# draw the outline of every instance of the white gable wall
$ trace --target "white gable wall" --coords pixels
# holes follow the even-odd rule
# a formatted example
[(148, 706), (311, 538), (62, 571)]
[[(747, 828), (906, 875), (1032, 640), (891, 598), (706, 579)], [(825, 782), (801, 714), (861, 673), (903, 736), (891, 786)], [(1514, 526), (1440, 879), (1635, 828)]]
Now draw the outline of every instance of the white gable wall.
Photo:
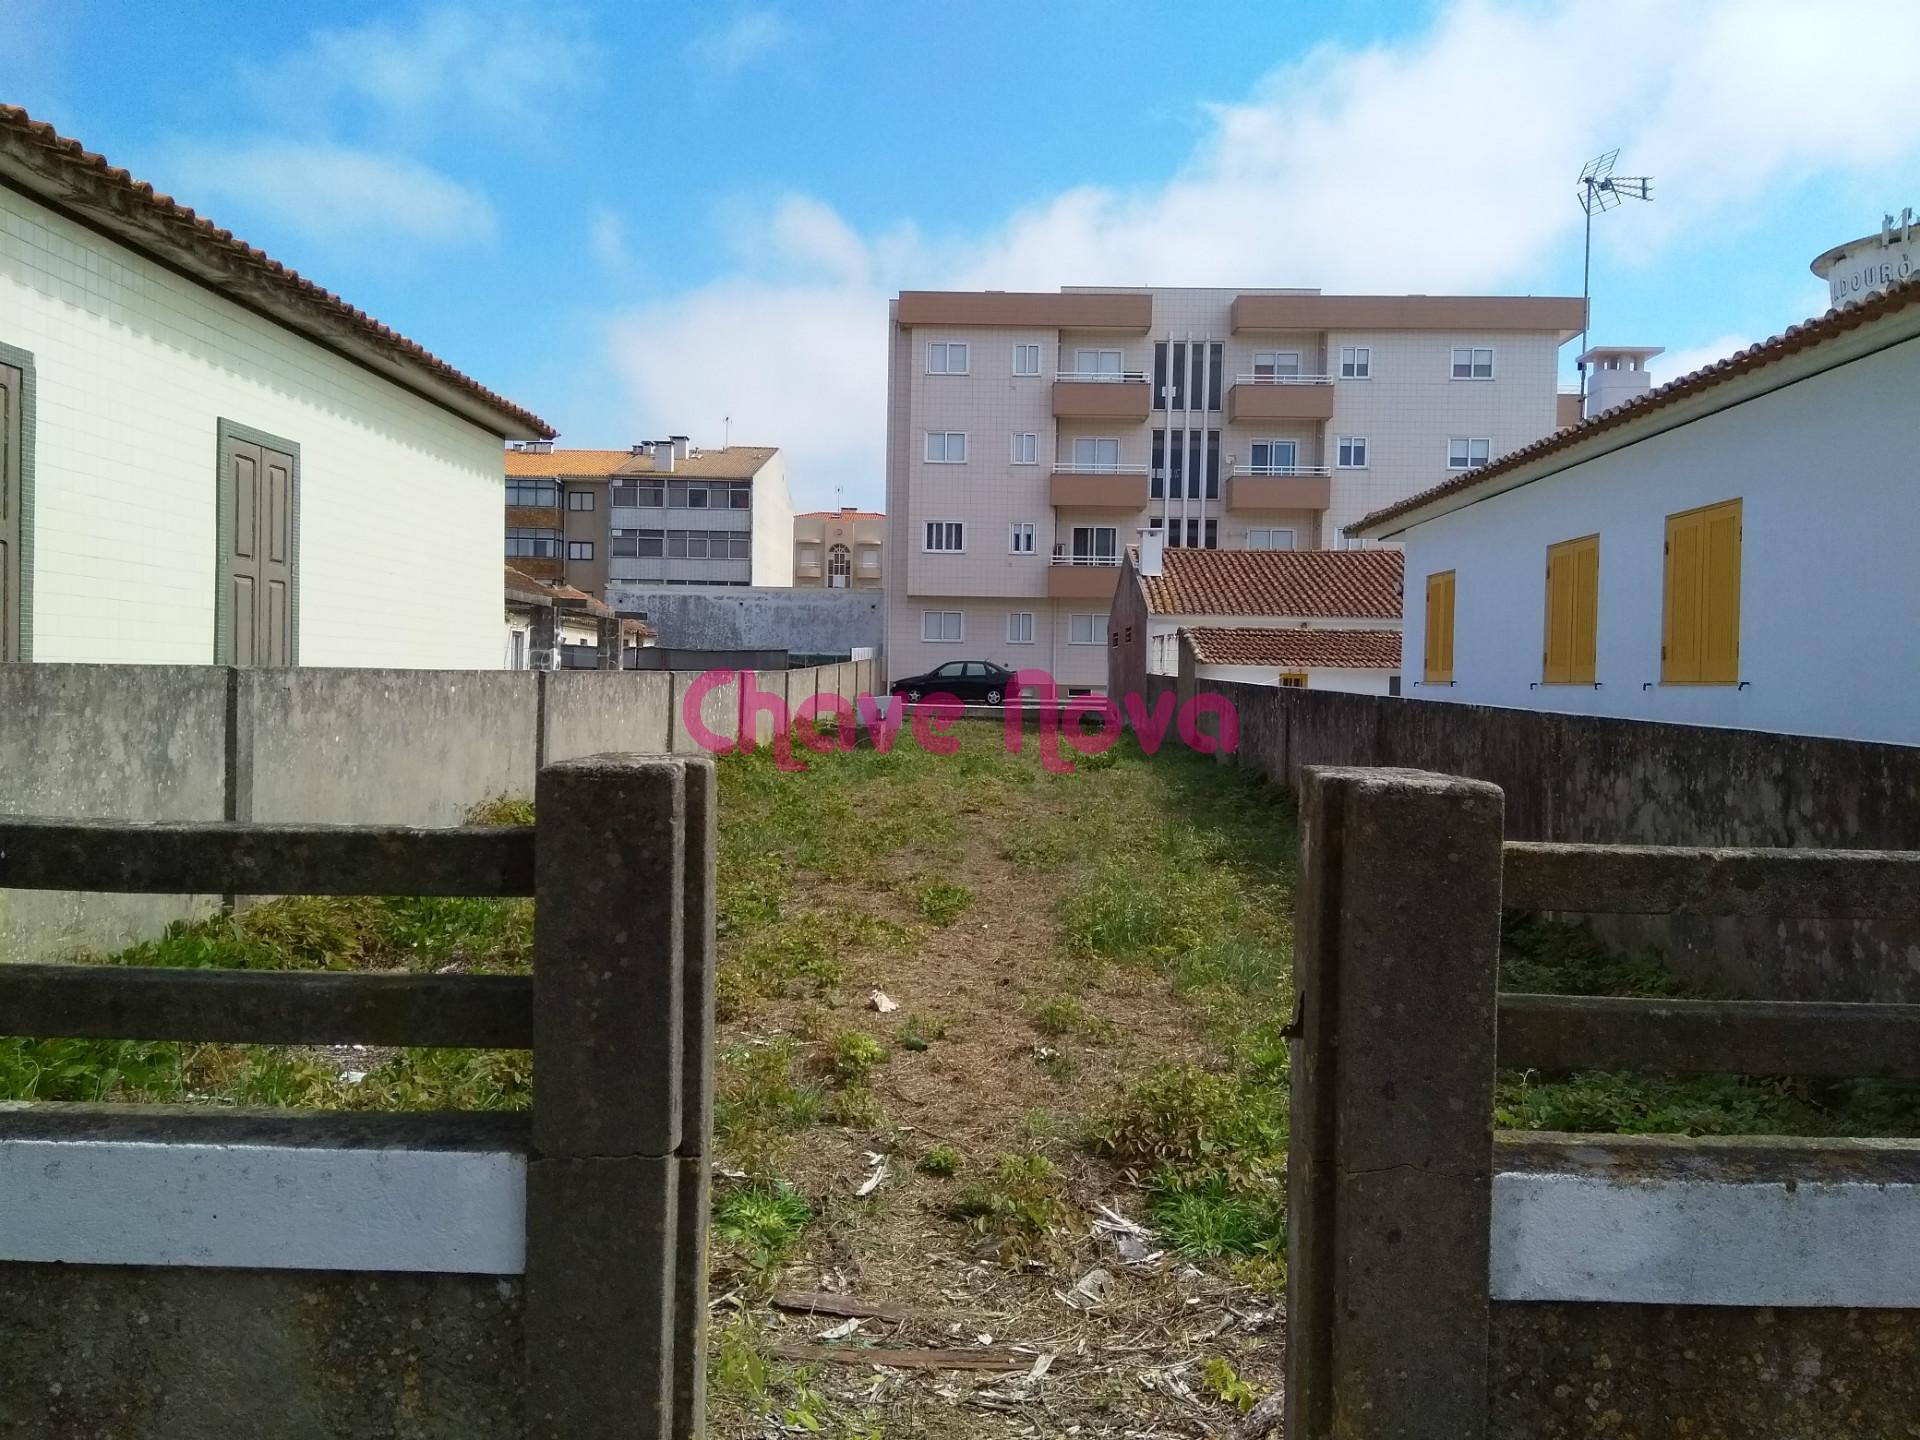
[(37, 380), (33, 514), (32, 654), (40, 661), (207, 663), (214, 661), (216, 425), (222, 418), (296, 442), (300, 452), (299, 660), (302, 665), (500, 668), (499, 586), (503, 471), (500, 438), (11, 190), (0, 190), (0, 343), (31, 353)]
[[(1404, 692), (1410, 697), (1904, 743), (1920, 743), (1920, 343), (1901, 343), (1409, 529), (1406, 534)], [(1738, 497), (1743, 503), (1740, 675), (1747, 687), (1660, 684), (1665, 522), (1670, 514)], [(1541, 679), (1546, 547), (1596, 532), (1600, 537), (1596, 688), (1528, 685)], [(1427, 576), (1450, 568), (1456, 572), (1454, 686), (1440, 689), (1422, 683)]]

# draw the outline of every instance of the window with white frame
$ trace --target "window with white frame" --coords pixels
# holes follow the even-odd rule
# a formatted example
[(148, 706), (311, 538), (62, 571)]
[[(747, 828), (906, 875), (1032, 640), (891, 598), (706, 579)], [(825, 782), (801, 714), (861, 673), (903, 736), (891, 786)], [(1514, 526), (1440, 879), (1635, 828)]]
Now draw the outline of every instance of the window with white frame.
[(1041, 374), (1041, 346), (1037, 344), (1020, 343), (1013, 346), (1013, 374), (1017, 376), (1037, 376)]
[(566, 495), (567, 507), (571, 512), (589, 512), (595, 510), (595, 492), (588, 490), (569, 490)]
[(1282, 474), (1291, 472), (1296, 466), (1297, 444), (1291, 440), (1254, 441), (1251, 446), (1250, 463), (1252, 472), (1258, 474)]
[(1094, 437), (1076, 437), (1073, 442), (1073, 461), (1075, 469), (1081, 471), (1112, 471), (1117, 467), (1119, 456), (1119, 442), (1117, 438)]
[(925, 528), (925, 548), (928, 552), (941, 553), (956, 553), (964, 550), (964, 523), (952, 521), (928, 521)]
[(968, 373), (968, 344), (964, 342), (934, 342), (927, 345), (927, 373), (933, 375), (963, 375)]
[(1037, 442), (1038, 438), (1037, 432), (1018, 432), (1012, 436), (1012, 463), (1020, 465), (1030, 465), (1037, 464), (1038, 456)]
[(860, 556), (860, 570), (865, 571), (877, 571), (879, 567), (880, 556), (876, 550), (865, 550)]
[(1072, 564), (1115, 565), (1118, 559), (1118, 527), (1104, 525), (1072, 526), (1070, 556)]
[(1093, 376), (1105, 378), (1118, 378), (1122, 372), (1122, 354), (1121, 350), (1091, 349), (1076, 350), (1075, 374), (1083, 376)]
[(567, 546), (567, 556), (569, 560), (591, 561), (594, 557), (594, 543), (589, 541), (568, 541)]
[(924, 642), (945, 643), (958, 643), (964, 638), (963, 612), (941, 611), (922, 611), (922, 638)]
[(798, 553), (797, 564), (801, 569), (818, 570), (820, 563), (820, 550), (816, 547), (801, 548)]
[(1295, 548), (1295, 531), (1287, 528), (1250, 528), (1247, 537), (1247, 549), (1252, 550), (1291, 550)]
[(1031, 612), (1010, 612), (1008, 616), (1006, 637), (1008, 644), (1035, 644), (1035, 615)]
[(964, 432), (926, 432), (925, 457), (928, 463), (960, 464), (966, 462), (967, 438)]
[(1451, 377), (1455, 379), (1493, 379), (1494, 353), (1493, 348), (1470, 348), (1462, 347), (1452, 349)]
[(1366, 437), (1350, 436), (1339, 436), (1337, 443), (1337, 464), (1339, 468), (1348, 469), (1368, 468), (1368, 443)]
[(1072, 614), (1070, 618), (1069, 644), (1078, 645), (1097, 645), (1103, 643), (1102, 631), (1107, 617), (1100, 614)]
[(1013, 554), (1034, 554), (1036, 547), (1036, 536), (1035, 525), (1031, 522), (1011, 522), (1010, 527), (1009, 552)]
[(1299, 376), (1301, 372), (1301, 354), (1296, 351), (1259, 351), (1254, 353), (1253, 374), (1257, 380), (1270, 380)]
[(1347, 346), (1340, 349), (1340, 376), (1344, 379), (1357, 379), (1370, 378), (1371, 354), (1371, 346)]
[(1471, 469), (1486, 464), (1490, 457), (1491, 440), (1484, 437), (1449, 437), (1447, 468), (1455, 470)]

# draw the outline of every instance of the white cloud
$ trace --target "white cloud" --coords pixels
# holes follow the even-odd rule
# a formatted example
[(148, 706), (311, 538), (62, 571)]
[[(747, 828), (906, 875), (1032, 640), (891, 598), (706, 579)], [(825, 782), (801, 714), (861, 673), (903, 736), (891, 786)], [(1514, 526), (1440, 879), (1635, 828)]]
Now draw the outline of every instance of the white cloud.
[(1513, 288), (1576, 241), (1573, 176), (1589, 156), (1620, 145), (1622, 172), (1655, 174), (1657, 199), (1596, 234), (1603, 251), (1646, 263), (1702, 226), (1749, 222), (1756, 197), (1816, 173), (1874, 173), (1920, 155), (1920, 133), (1886, 122), (1887, 96), (1903, 93), (1910, 56), (1920, 52), (1920, 6), (1897, 0), (1850, 9), (1848, 31), (1874, 37), (1872, 45), (1835, 47), (1827, 18), (1794, 0), (1722, 0), (1679, 7), (1656, 0), (1511, 4), (1460, 0), (1417, 36), (1361, 50), (1324, 47), (1274, 70), (1247, 98), (1211, 108), (1203, 137), (1177, 172), (1149, 186), (1081, 186), (936, 246), (908, 227), (864, 236), (818, 198), (790, 197), (730, 271), (704, 287), (621, 318), (609, 336), (643, 428), (687, 428), (732, 409), (735, 434), (788, 445), (799, 498), (815, 503), (843, 482), (852, 501), (873, 505), (882, 492), (885, 297), (903, 288), (1051, 288), (1064, 284), (1310, 285), (1333, 290), (1432, 292)]
[(484, 194), (420, 163), (396, 156), (329, 144), (263, 139), (244, 142), (219, 142), (177, 146), (165, 167), (179, 198), (199, 208), (223, 207), (259, 214), (326, 244), (370, 240), (451, 243), (490, 242), (496, 230), (495, 212)]
[(354, 27), (314, 29), (299, 48), (273, 61), (241, 66), (243, 81), (261, 110), (289, 129), (354, 126), (368, 136), (463, 131), (479, 123), (503, 134), (542, 130), (557, 101), (590, 88), (597, 73), (598, 50), (581, 21), (569, 8), (540, 9), (516, 0), (488, 0), (480, 5), (433, 5), (403, 20), (378, 19)]
[(769, 56), (786, 44), (793, 32), (787, 21), (774, 9), (757, 9), (743, 12), (730, 21), (694, 38), (689, 47), (694, 58), (707, 67), (725, 74), (735, 73)]

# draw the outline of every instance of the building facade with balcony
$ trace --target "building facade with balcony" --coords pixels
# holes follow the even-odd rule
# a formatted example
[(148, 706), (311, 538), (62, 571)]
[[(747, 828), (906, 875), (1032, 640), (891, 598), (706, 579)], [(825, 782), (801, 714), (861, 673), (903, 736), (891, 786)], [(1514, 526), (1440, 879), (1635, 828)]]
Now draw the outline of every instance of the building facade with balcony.
[(1143, 532), (1159, 532), (1168, 546), (1236, 550), (1342, 548), (1345, 526), (1367, 513), (1556, 429), (1558, 347), (1581, 329), (1582, 301), (1551, 297), (1331, 296), (1308, 290), (1148, 289), (1067, 289), (1057, 293), (903, 292), (891, 305), (888, 431), (888, 662), (891, 673), (913, 673), (959, 656), (1048, 669), (1070, 691), (1105, 687), (1107, 617), (1123, 552)]
[(554, 449), (548, 442), (532, 442), (507, 450), (506, 558), (514, 568), (537, 579), (569, 585), (599, 598), (621, 585), (788, 586), (793, 581), (793, 516), (782, 453), (775, 447), (731, 446), (716, 450), (698, 450), (682, 435), (621, 450)]
[(883, 556), (886, 537), (886, 515), (844, 508), (833, 511), (805, 512), (794, 517), (794, 567), (793, 584), (795, 588), (880, 589), (884, 582)]

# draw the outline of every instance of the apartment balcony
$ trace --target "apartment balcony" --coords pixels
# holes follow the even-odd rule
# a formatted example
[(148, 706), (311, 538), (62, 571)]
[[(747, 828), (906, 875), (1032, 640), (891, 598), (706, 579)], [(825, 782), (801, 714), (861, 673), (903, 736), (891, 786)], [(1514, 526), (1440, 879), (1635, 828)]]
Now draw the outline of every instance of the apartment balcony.
[(1109, 605), (1116, 590), (1119, 571), (1119, 557), (1079, 557), (1057, 553), (1048, 568), (1048, 597), (1054, 599), (1095, 600)]
[(1228, 421), (1326, 420), (1332, 417), (1334, 397), (1333, 378), (1326, 375), (1288, 375), (1245, 374), (1237, 376), (1228, 396)]
[(522, 528), (556, 530), (560, 528), (562, 512), (557, 505), (535, 506), (518, 506), (510, 505), (505, 508), (505, 526), (512, 528)]
[(1151, 396), (1146, 377), (1139, 372), (1079, 373), (1062, 372), (1052, 385), (1052, 413), (1056, 419), (1143, 422), (1148, 418)]
[(1331, 477), (1328, 467), (1270, 465), (1266, 466), (1238, 468), (1227, 479), (1224, 504), (1227, 511), (1325, 511), (1330, 505)]
[(1148, 467), (1144, 465), (1112, 464), (1108, 465), (1079, 465), (1069, 462), (1058, 462), (1053, 465), (1050, 483), (1050, 503), (1057, 507), (1138, 511), (1146, 506), (1148, 499)]

